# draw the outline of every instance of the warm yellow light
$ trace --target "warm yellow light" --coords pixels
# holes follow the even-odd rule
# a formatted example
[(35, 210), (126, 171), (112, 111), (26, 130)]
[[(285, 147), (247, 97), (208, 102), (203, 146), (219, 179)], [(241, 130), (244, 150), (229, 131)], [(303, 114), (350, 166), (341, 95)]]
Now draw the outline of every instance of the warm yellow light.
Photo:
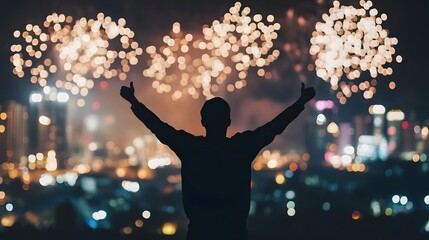
[(257, 171), (261, 170), (262, 168), (262, 164), (259, 162), (254, 162), (253, 167), (254, 170)]
[(414, 154), (412, 157), (412, 161), (414, 162), (418, 162), (420, 159), (420, 158), (419, 154)]
[(126, 169), (124, 168), (117, 168), (116, 171), (115, 170), (117, 176), (121, 178), (124, 177), (125, 177), (126, 173)]
[(352, 219), (355, 220), (359, 220), (361, 217), (361, 215), (359, 211), (354, 211), (352, 214)]
[(327, 127), (327, 132), (331, 134), (335, 134), (339, 133), (339, 129), (338, 125), (334, 122), (331, 122)]
[(176, 232), (176, 224), (172, 223), (165, 223), (164, 225), (163, 223), (162, 229), (162, 233), (165, 235), (174, 235)]
[(4, 215), (1, 220), (1, 225), (5, 227), (12, 227), (14, 224), (16, 219), (15, 215)]
[(0, 114), (0, 120), (6, 120), (7, 116), (7, 113), (3, 112), (1, 113)]
[(285, 182), (285, 178), (283, 174), (280, 173), (276, 175), (275, 178), (276, 183), (280, 185), (284, 183)]
[(88, 164), (80, 164), (75, 167), (76, 171), (80, 174), (84, 174), (90, 172), (91, 170), (91, 166)]
[(422, 128), (421, 133), (423, 137), (427, 137), (429, 133), (429, 128), (425, 126), (425, 127)]
[(49, 171), (53, 171), (57, 170), (57, 163), (56, 154), (54, 150), (50, 150), (48, 153), (48, 155), (46, 165), (46, 170)]
[(385, 215), (387, 216), (391, 216), (393, 212), (392, 208), (386, 208), (385, 211)]

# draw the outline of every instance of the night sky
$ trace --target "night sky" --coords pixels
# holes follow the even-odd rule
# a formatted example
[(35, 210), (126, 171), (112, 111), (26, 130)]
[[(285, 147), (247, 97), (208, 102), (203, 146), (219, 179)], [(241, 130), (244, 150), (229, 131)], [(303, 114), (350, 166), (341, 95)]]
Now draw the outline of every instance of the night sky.
[[(127, 20), (127, 24), (136, 34), (135, 39), (144, 49), (149, 45), (159, 43), (163, 36), (169, 33), (172, 24), (176, 21), (180, 22), (184, 32), (194, 32), (200, 30), (203, 24), (209, 24), (215, 19), (219, 19), (236, 1), (144, 1), (132, 0), (122, 1), (90, 0), (67, 0), (29, 1), (15, 0), (2, 3), (0, 14), (0, 102), (12, 99), (27, 105), (29, 92), (41, 88), (37, 85), (32, 85), (28, 79), (20, 79), (12, 74), (12, 65), (9, 60), (11, 54), (9, 45), (14, 44), (13, 31), (24, 29), (27, 23), (42, 24), (47, 15), (54, 12), (80, 17), (95, 18), (98, 12), (102, 12), (116, 20), (122, 16)], [(426, 73), (429, 65), (428, 28), (427, 12), (429, 11), (429, 0), (374, 0), (374, 6), (382, 13), (387, 13), (388, 19), (382, 26), (389, 31), (389, 36), (398, 37), (399, 43), (395, 49), (404, 59), (402, 63), (392, 65), (394, 72), (389, 78), (378, 77), (380, 83), (373, 99), (364, 101), (360, 93), (350, 99), (347, 104), (340, 107), (338, 113), (338, 119), (348, 121), (357, 113), (366, 113), (370, 104), (384, 104), (388, 110), (402, 108), (407, 114), (414, 112), (419, 121), (429, 119), (428, 103), (429, 99), (429, 82)], [(204, 134), (203, 130), (199, 123), (199, 110), (204, 100), (181, 99), (175, 102), (171, 101), (170, 95), (158, 95), (150, 86), (151, 80), (145, 79), (140, 72), (147, 67), (145, 61), (140, 61), (138, 65), (133, 67), (127, 81), (112, 80), (107, 90), (102, 91), (95, 89), (90, 94), (101, 103), (100, 113), (106, 115), (127, 116), (132, 126), (139, 123), (132, 116), (126, 104), (118, 95), (121, 84), (129, 84), (131, 78), (135, 82), (138, 98), (144, 102), (163, 119), (177, 127), (185, 129), (197, 134)], [(299, 96), (299, 81), (294, 75), (283, 77), (282, 81), (250, 80), (248, 87), (225, 96), (230, 103), (233, 110), (231, 132), (254, 128), (270, 119), (291, 103)], [(244, 6), (249, 6), (253, 13), (272, 14), (278, 19), (282, 19), (287, 9), (294, 7), (297, 12), (305, 15), (318, 14), (323, 7), (326, 12), (331, 5), (326, 3), (318, 9), (314, 0), (261, 0), (259, 1), (241, 1)], [(315, 86), (318, 93), (317, 99), (331, 98), (336, 101), (334, 94), (330, 93), (328, 84), (319, 79), (313, 74), (308, 84)], [(394, 80), (398, 86), (393, 91), (388, 89), (389, 80)], [(340, 1), (344, 4), (352, 2), (357, 7), (358, 0)], [(121, 132), (117, 129), (108, 134), (114, 136)], [(131, 137), (131, 133), (121, 133), (126, 139)], [(292, 138), (295, 132), (291, 130), (288, 134)], [(289, 32), (281, 29), (279, 35)], [(170, 111), (179, 108), (180, 112)]]

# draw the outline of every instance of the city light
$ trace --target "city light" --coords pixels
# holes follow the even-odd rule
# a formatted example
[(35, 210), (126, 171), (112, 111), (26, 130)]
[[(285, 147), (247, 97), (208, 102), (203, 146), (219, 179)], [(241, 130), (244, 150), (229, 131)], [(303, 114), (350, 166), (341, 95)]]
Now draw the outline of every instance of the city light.
[(92, 214), (92, 218), (97, 221), (105, 219), (107, 216), (107, 215), (106, 211), (102, 210), (98, 210), (100, 211), (95, 212)]
[(150, 211), (146, 210), (142, 212), (142, 217), (146, 219), (148, 219), (152, 216), (151, 215)]
[(163, 223), (162, 229), (162, 233), (165, 235), (174, 235), (176, 232), (177, 227), (176, 224), (172, 223), (165, 223), (164, 225)]
[(400, 202), (402, 205), (406, 205), (408, 201), (408, 198), (406, 196), (402, 196), (400, 199)]
[(285, 183), (285, 178), (283, 174), (281, 173), (280, 173), (276, 175), (275, 178), (276, 183), (280, 185), (284, 183)]
[(296, 194), (294, 191), (290, 190), (285, 193), (285, 197), (288, 199), (294, 199)]
[(287, 204), (287, 208), (295, 208), (295, 202), (293, 201), (288, 201)]
[(59, 102), (63, 102), (64, 103), (69, 101), (69, 94), (68, 94), (64, 92), (59, 92), (61, 93), (58, 93), (57, 97), (57, 101)]
[(331, 207), (331, 204), (328, 202), (324, 202), (322, 205), (322, 209), (325, 211), (329, 211)]
[(335, 106), (333, 101), (329, 100), (318, 100), (320, 101), (316, 101), (315, 106), (318, 111), (322, 111), (328, 109), (333, 109), (334, 107)]
[(380, 115), (384, 114), (386, 110), (384, 106), (382, 105), (371, 105), (368, 110), (369, 113), (374, 115), (376, 114)]
[(344, 146), (343, 152), (346, 154), (350, 155), (354, 154), (355, 150), (353, 146), (349, 145), (345, 147)]
[(14, 224), (16, 220), (16, 219), (15, 215), (14, 215), (9, 214), (7, 215), (2, 216), (1, 221), (1, 225), (4, 227), (12, 227)]
[(338, 125), (334, 122), (331, 122), (327, 127), (327, 132), (331, 134), (335, 135), (339, 134), (339, 129)]
[(126, 180), (122, 181), (122, 184), (121, 184), (123, 188), (127, 191), (132, 192), (134, 193), (139, 191), (140, 187), (138, 182), (128, 181), (124, 181)]
[(325, 124), (327, 119), (326, 119), (325, 115), (321, 114), (318, 114), (317, 119), (316, 117), (316, 121), (317, 125), (321, 125)]
[(42, 94), (38, 93), (34, 93), (32, 94), (31, 95), (30, 100), (32, 103), (36, 103), (41, 102), (43, 98)]
[(403, 111), (399, 110), (392, 110), (388, 112), (386, 117), (387, 117), (388, 122), (389, 121), (401, 121), (405, 119), (405, 115)]
[(43, 115), (39, 117), (39, 123), (43, 125), (47, 126), (51, 124), (51, 119), (48, 117)]
[(57, 165), (56, 152), (54, 150), (50, 150), (47, 155), (46, 170), (49, 171), (53, 171), (57, 170)]
[(357, 211), (353, 211), (352, 215), (352, 219), (355, 220), (359, 220), (361, 217), (361, 213), (360, 212), (356, 210)]
[(144, 222), (141, 220), (139, 219), (135, 221), (135, 226), (139, 228), (143, 226)]
[(93, 152), (97, 150), (98, 148), (98, 147), (97, 143), (93, 142), (92, 142), (88, 144), (88, 149)]
[(14, 206), (12, 205), (14, 204), (8, 203), (7, 203), (5, 207), (6, 210), (10, 212), (13, 211)]
[(399, 203), (400, 199), (400, 196), (398, 195), (394, 195), (392, 198), (392, 202), (396, 204)]
[(292, 217), (296, 214), (296, 210), (293, 208), (289, 208), (287, 211), (288, 216)]
[(171, 164), (171, 158), (169, 157), (158, 157), (156, 158), (151, 159), (148, 161), (148, 165), (150, 169), (156, 169), (158, 168), (167, 166)]
[(55, 183), (56, 182), (54, 177), (50, 174), (43, 174), (40, 176), (39, 183), (43, 186), (45, 186), (54, 185)]
[(6, 120), (7, 116), (7, 113), (3, 112), (1, 112), (0, 115), (0, 120)]

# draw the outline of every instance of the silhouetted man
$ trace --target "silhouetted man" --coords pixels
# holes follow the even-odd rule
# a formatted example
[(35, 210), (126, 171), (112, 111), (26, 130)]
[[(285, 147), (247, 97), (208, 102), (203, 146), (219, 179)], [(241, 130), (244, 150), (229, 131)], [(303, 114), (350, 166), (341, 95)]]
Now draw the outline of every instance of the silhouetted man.
[(263, 147), (272, 142), (275, 136), (283, 132), (287, 125), (297, 117), (304, 110), (304, 104), (315, 96), (314, 87), (307, 88), (302, 84), (300, 98), (271, 121), (254, 130), (236, 134), (230, 138), (226, 137), (227, 128), (231, 125), (230, 107), (226, 101), (218, 97), (206, 101), (201, 110), (201, 122), (206, 130), (206, 136), (195, 136), (183, 130), (177, 130), (161, 120), (143, 104), (138, 101), (134, 95), (134, 89), (132, 81), (129, 87), (122, 86), (120, 95), (132, 104), (131, 108), (134, 113), (156, 136), (161, 142), (169, 146), (177, 155), (180, 159), (182, 164), (181, 172), (182, 176), (182, 193), (184, 209), (189, 220), (187, 240), (205, 240), (209, 239), (226, 240), (243, 240), (247, 239), (246, 221), (248, 216), (250, 200), (251, 163)]

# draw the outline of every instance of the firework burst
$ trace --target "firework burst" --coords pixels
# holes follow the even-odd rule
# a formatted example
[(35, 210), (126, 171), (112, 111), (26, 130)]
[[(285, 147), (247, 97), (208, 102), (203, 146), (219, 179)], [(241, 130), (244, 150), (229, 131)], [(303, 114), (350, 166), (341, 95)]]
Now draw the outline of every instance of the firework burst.
[(88, 95), (89, 90), (96, 85), (95, 79), (116, 79), (125, 80), (130, 70), (130, 66), (138, 64), (138, 58), (143, 52), (138, 43), (133, 40), (134, 32), (125, 26), (127, 22), (122, 18), (116, 22), (102, 13), (97, 14), (97, 19), (80, 18), (73, 23), (73, 17), (54, 13), (47, 16), (42, 26), (27, 24), (25, 31), (15, 30), (14, 37), (22, 43), (11, 45), (12, 56), (11, 61), (14, 66), (13, 73), (22, 78), (28, 74), (32, 83), (38, 84), (42, 87), (53, 87), (67, 91), (73, 95), (80, 96), (77, 102), (80, 107), (85, 105), (84, 97)]
[(274, 16), (270, 15), (264, 20), (261, 14), (255, 14), (253, 17), (249, 16), (250, 8), (246, 7), (242, 9), (241, 3), (237, 2), (221, 19), (213, 21), (211, 25), (204, 26), (200, 35), (185, 34), (181, 32), (180, 23), (174, 23), (171, 36), (167, 35), (163, 39), (164, 45), (157, 50), (153, 45), (145, 49), (151, 58), (149, 67), (143, 71), (143, 76), (154, 78), (152, 86), (160, 93), (171, 93), (174, 101), (185, 95), (191, 95), (194, 99), (202, 95), (206, 98), (210, 98), (224, 90), (230, 92), (245, 87), (247, 83), (246, 79), (250, 68), (258, 68), (260, 72), (278, 57), (280, 52), (273, 49), (273, 40), (277, 38), (277, 32), (280, 28), (280, 23), (274, 23)]
[[(386, 76), (391, 75), (393, 71), (392, 67), (385, 66), (394, 61), (395, 50), (394, 46), (398, 43), (398, 39), (388, 37), (388, 30), (382, 28), (382, 24), (387, 18), (386, 14), (379, 15), (378, 9), (374, 8), (372, 2), (361, 0), (359, 9), (352, 6), (342, 6), (338, 1), (334, 1), (333, 6), (329, 11), (329, 14), (322, 14), (323, 22), (316, 23), (315, 30), (312, 35), (310, 53), (316, 57), (315, 63), (317, 76), (330, 83), (333, 90), (337, 91), (336, 97), (338, 98), (341, 104), (345, 104), (347, 100), (353, 93), (362, 92), (365, 99), (371, 99), (376, 92), (377, 81), (375, 78), (380, 74)], [(368, 71), (372, 79), (363, 81), (362, 72)], [(402, 61), (402, 57), (398, 55), (395, 60), (399, 63)]]

